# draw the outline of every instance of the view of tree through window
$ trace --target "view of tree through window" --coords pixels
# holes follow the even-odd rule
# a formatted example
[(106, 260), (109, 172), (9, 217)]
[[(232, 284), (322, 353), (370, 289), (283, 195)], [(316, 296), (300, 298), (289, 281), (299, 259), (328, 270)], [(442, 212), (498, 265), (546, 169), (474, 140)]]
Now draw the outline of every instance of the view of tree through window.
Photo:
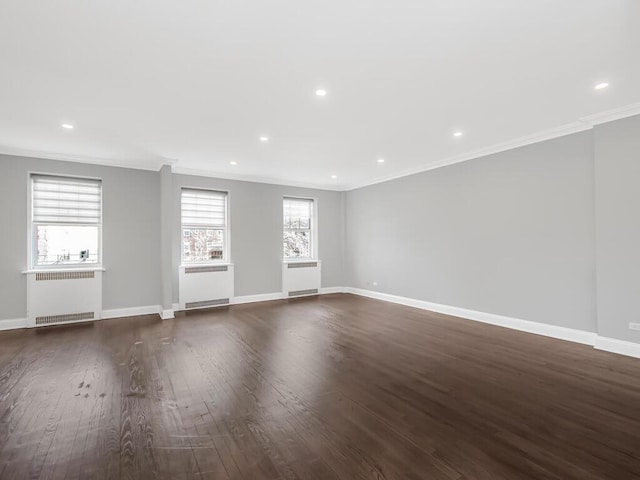
[(220, 230), (204, 229), (188, 228), (183, 230), (183, 254), (186, 261), (197, 262), (205, 262), (208, 260), (222, 260), (224, 247), (224, 231)]
[(311, 258), (313, 254), (312, 249), (312, 228), (313, 200), (307, 199), (285, 198), (283, 203), (284, 223), (283, 242), (284, 254), (284, 258)]

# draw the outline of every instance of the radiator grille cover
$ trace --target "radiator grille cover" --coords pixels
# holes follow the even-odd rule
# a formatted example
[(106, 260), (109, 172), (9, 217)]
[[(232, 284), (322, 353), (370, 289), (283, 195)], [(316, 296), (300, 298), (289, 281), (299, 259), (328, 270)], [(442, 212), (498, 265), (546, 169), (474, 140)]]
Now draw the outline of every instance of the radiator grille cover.
[(289, 269), (294, 268), (300, 268), (317, 267), (319, 263), (315, 262), (295, 262), (293, 263), (289, 263), (287, 264)]
[(36, 317), (35, 322), (36, 325), (45, 325), (57, 323), (65, 323), (92, 320), (95, 318), (94, 312), (81, 312), (83, 313), (78, 313), (58, 315), (42, 316)]
[(209, 265), (211, 266), (189, 267), (185, 267), (185, 274), (197, 273), (216, 272), (224, 272), (228, 271), (228, 266), (224, 265)]
[(56, 272), (42, 272), (36, 273), (36, 281), (64, 280), (83, 279), (91, 279), (95, 278), (95, 271), (58, 271)]
[(191, 302), (185, 303), (185, 309), (198, 308), (215, 306), (224, 305), (228, 305), (230, 301), (228, 297), (223, 299), (209, 300), (203, 301)]
[(318, 294), (318, 289), (306, 289), (308, 290), (303, 290), (291, 291), (288, 293), (289, 297)]

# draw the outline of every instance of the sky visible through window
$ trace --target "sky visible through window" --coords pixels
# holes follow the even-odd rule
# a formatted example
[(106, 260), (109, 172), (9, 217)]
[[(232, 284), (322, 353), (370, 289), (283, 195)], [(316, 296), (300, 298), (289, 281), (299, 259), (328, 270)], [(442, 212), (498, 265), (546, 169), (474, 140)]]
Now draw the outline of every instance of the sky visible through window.
[(36, 227), (37, 250), (37, 265), (47, 265), (85, 263), (98, 263), (99, 234), (97, 226), (86, 226), (40, 225)]

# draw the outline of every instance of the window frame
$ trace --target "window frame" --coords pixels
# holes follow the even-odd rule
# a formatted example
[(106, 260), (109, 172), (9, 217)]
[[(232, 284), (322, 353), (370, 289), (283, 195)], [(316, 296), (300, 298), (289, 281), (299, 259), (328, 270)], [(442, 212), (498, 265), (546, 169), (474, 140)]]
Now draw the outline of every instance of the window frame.
[[(223, 189), (203, 187), (196, 187), (184, 185), (179, 188), (179, 226), (180, 266), (194, 266), (217, 265), (231, 265), (230, 255), (231, 251), (230, 246), (230, 191)], [(182, 193), (186, 190), (194, 190), (208, 192), (221, 193), (225, 195), (225, 225), (223, 231), (223, 252), (222, 259), (209, 259), (201, 261), (193, 261), (185, 262), (184, 252), (183, 233), (184, 225), (182, 221)], [(201, 226), (187, 226), (191, 229), (206, 229), (219, 230), (219, 227), (207, 228), (207, 226), (199, 225)]]
[(284, 245), (282, 248), (282, 257), (284, 263), (289, 263), (313, 261), (318, 261), (318, 202), (317, 198), (313, 197), (293, 195), (283, 195), (281, 205), (281, 241), (284, 241), (284, 233), (287, 231), (293, 231), (308, 230), (306, 229), (299, 229), (285, 228), (284, 223), (284, 203), (286, 199), (299, 200), (305, 200), (311, 202), (310, 235), (310, 255), (307, 257), (286, 257), (284, 254)]
[[(104, 205), (103, 198), (103, 179), (99, 177), (55, 173), (36, 171), (28, 171), (27, 174), (27, 237), (28, 241), (27, 256), (27, 261), (28, 269), (41, 271), (46, 270), (50, 271), (55, 270), (99, 270), (103, 269), (103, 209)], [(33, 193), (34, 178), (39, 176), (54, 177), (62, 179), (95, 181), (100, 183), (100, 221), (97, 225), (98, 233), (98, 255), (97, 262), (93, 263), (73, 263), (37, 265), (37, 243), (35, 236), (37, 230), (36, 225), (82, 226), (95, 226), (95, 224), (51, 223), (35, 223), (33, 216)]]

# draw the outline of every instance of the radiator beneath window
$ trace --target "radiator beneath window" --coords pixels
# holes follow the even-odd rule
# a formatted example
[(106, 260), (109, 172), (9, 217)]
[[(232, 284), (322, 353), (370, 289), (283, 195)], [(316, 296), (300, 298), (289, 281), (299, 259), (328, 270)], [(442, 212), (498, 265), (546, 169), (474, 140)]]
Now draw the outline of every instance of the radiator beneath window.
[(299, 262), (287, 262), (283, 263), (283, 292), (286, 297), (294, 297), (318, 294), (321, 287), (321, 261), (301, 261)]
[(102, 271), (76, 270), (65, 270), (61, 271), (27, 272), (27, 326), (32, 327), (83, 322), (100, 319), (102, 308)]
[(186, 310), (198, 308), (205, 308), (230, 304), (231, 300), (234, 295), (234, 269), (232, 264), (222, 265), (181, 266), (179, 270), (179, 310)]

